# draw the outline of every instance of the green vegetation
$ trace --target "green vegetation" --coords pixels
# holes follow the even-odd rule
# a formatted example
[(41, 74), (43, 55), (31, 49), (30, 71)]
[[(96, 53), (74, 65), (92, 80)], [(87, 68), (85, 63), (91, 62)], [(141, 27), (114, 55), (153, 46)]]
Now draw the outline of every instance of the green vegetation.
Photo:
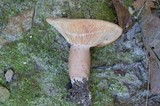
[[(49, 101), (51, 105), (53, 103), (57, 103), (52, 101), (55, 100), (59, 104), (68, 104), (65, 99), (66, 95), (65, 85), (66, 85), (68, 81), (67, 68), (67, 64), (63, 59), (68, 58), (68, 53), (60, 47), (61, 45), (54, 42), (56, 36), (54, 34), (51, 29), (47, 26), (49, 24), (45, 24), (47, 25), (42, 27), (37, 26), (33, 27), (30, 31), (25, 33), (23, 38), (19, 40), (9, 44), (1, 48), (0, 55), (0, 69), (7, 69), (8, 67), (12, 67), (15, 71), (17, 78), (9, 87), (11, 91), (12, 96), (10, 100), (6, 103), (6, 105), (11, 106), (17, 106), (17, 104), (25, 105), (26, 106), (30, 106), (34, 104), (42, 103), (41, 100), (45, 101), (44, 104), (47, 104)], [(55, 89), (53, 90), (55, 91), (52, 96), (46, 93), (50, 89)], [(4, 81), (0, 80), (2, 84), (2, 85), (6, 85)], [(52, 84), (51, 88), (46, 87), (50, 87), (46, 85), (53, 83)]]
[[(134, 56), (132, 52), (133, 51), (120, 52), (118, 53), (114, 44), (110, 44), (110, 45), (100, 48), (94, 48), (90, 51), (92, 51), (92, 66), (105, 66), (112, 65), (116, 63), (122, 63), (120, 62), (127, 63), (132, 63), (135, 57)], [(124, 58), (121, 58), (122, 57)]]
[(103, 0), (99, 1), (93, 0), (89, 1), (83, 0), (79, 1), (75, 1), (73, 0), (72, 2), (68, 2), (64, 5), (66, 6), (62, 6), (62, 11), (67, 14), (68, 17), (71, 18), (91, 18), (104, 20), (113, 21), (115, 20), (115, 13), (112, 8), (109, 7), (109, 4), (106, 4), (110, 2), (107, 0), (108, 1)]
[(124, 6), (128, 7), (129, 6), (133, 3), (134, 0), (124, 0)]
[(37, 0), (25, 1), (27, 0), (1, 0), (0, 3), (0, 28), (2, 23), (2, 25), (7, 23), (10, 18), (11, 17), (17, 15), (25, 10), (34, 8), (35, 4)]

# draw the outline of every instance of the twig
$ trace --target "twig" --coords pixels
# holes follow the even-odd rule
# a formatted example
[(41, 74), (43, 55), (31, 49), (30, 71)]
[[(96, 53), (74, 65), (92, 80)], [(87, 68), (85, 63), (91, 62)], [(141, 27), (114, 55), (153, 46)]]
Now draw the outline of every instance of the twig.
[[(145, 105), (146, 106), (148, 105), (149, 94), (149, 89), (150, 77), (150, 72), (151, 74), (150, 69), (148, 73), (148, 77), (147, 90), (148, 92), (147, 92)], [(146, 44), (144, 40), (144, 37), (142, 37), (142, 40), (144, 44), (145, 46)], [(142, 34), (144, 35), (143, 31)], [(142, 29), (142, 28), (141, 27), (141, 29)]]
[(159, 8), (160, 8), (160, 1), (158, 0), (156, 0)]
[(141, 14), (143, 9), (144, 9), (146, 2), (146, 0), (143, 5), (139, 11), (137, 15), (136, 17), (135, 15), (135, 19), (138, 19), (139, 15)]
[[(146, 99), (145, 106), (148, 106), (149, 92), (149, 87), (150, 77), (148, 79), (147, 88), (148, 94), (147, 92)], [(150, 71), (149, 69), (149, 73), (148, 76), (150, 76)]]

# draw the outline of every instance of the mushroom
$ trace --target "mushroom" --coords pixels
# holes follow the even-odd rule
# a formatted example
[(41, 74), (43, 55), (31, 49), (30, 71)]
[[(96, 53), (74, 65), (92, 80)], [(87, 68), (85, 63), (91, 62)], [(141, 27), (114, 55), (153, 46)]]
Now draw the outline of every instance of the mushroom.
[(91, 19), (71, 19), (61, 18), (57, 18), (49, 17), (51, 18), (47, 18), (47, 22), (56, 28), (62, 35), (67, 41), (67, 42), (71, 44), (70, 50), (69, 53), (69, 74), (72, 85), (75, 81), (83, 81), (83, 79), (87, 79), (88, 81), (90, 70), (90, 60), (91, 62), (90, 55), (90, 48), (93, 47), (98, 46), (100, 47), (111, 43), (117, 39), (118, 39), (122, 32), (122, 28), (117, 25), (113, 23), (101, 20)]

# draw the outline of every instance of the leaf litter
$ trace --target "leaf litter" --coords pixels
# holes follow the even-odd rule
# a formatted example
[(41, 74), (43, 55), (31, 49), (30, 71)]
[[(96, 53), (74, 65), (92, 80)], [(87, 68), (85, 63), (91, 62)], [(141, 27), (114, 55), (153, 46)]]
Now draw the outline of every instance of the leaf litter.
[[(130, 92), (130, 99), (125, 101), (121, 98), (115, 97), (115, 105), (117, 106), (121, 105), (126, 106), (160, 106), (160, 82), (159, 84), (160, 76), (160, 46), (159, 48), (160, 42), (160, 19), (159, 15), (160, 7), (159, 0), (136, 0), (131, 4), (134, 8), (134, 14), (131, 16), (128, 11), (126, 7), (125, 9), (122, 3), (119, 2), (122, 0), (112, 0), (117, 14), (118, 20), (118, 22), (122, 28), (126, 30), (125, 32), (126, 32), (121, 38), (121, 39), (125, 39), (126, 38), (132, 42), (139, 37), (140, 37), (141, 41), (137, 43), (133, 43), (140, 47), (141, 45), (141, 49), (147, 54), (146, 56), (144, 67), (145, 65), (144, 71), (141, 73), (146, 73), (146, 76), (142, 78), (142, 79), (147, 82), (143, 83), (140, 88), (135, 88), (135, 86), (131, 86), (128, 84), (126, 84)], [(126, 29), (125, 25), (127, 25), (126, 22), (127, 19), (132, 19), (131, 23), (128, 24), (133, 26), (127, 29)], [(123, 65), (120, 67), (124, 67), (125, 71), (127, 66)], [(118, 65), (115, 65), (116, 69), (117, 69)], [(123, 15), (125, 14), (125, 19), (124, 17), (122, 18)], [(136, 19), (132, 18), (136, 16)], [(117, 2), (119, 6), (120, 5), (118, 8), (117, 4)], [(123, 44), (124, 42), (119, 41)], [(133, 21), (134, 20), (138, 21), (137, 22)], [(138, 31), (135, 30), (138, 29)], [(134, 90), (137, 89), (137, 91)], [(128, 65), (131, 66), (133, 65)], [(114, 67), (109, 67), (112, 68)]]

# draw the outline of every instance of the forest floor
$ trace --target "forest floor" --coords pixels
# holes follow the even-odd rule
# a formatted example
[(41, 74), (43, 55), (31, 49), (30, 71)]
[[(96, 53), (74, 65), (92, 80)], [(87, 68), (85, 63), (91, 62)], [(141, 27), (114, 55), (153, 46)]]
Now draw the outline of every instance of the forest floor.
[(69, 81), (68, 68), (68, 53), (70, 46), (57, 30), (56, 30), (46, 22), (46, 18), (50, 16), (68, 18), (85, 18), (98, 19), (112, 22), (120, 25), (123, 29), (123, 33), (117, 41), (107, 46), (100, 48), (91, 48), (91, 72), (89, 81), (85, 86), (90, 85), (90, 90), (92, 99), (90, 104), (85, 105), (100, 106), (160, 106), (160, 86), (159, 82), (160, 78), (160, 31), (160, 0), (80, 0), (69, 0), (71, 1), (63, 0), (30, 0), (29, 2), (24, 0), (0, 0), (0, 77), (0, 105), (5, 106), (74, 106), (78, 105), (76, 100), (71, 102), (68, 98), (68, 91), (66, 88)]

